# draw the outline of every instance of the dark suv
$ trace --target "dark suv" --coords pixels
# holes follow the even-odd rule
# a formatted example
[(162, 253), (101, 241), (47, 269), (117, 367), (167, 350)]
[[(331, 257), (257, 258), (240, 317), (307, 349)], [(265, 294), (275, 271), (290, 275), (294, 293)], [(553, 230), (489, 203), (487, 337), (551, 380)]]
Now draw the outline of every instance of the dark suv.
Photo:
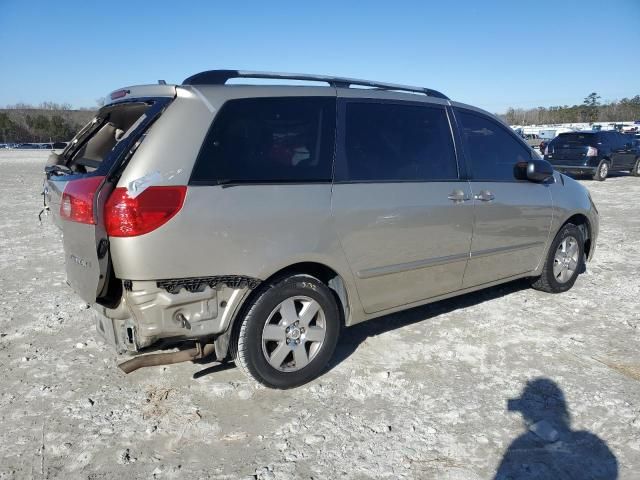
[(636, 176), (640, 176), (640, 147), (630, 136), (622, 134), (616, 131), (580, 131), (561, 134), (551, 141), (545, 149), (544, 156), (558, 171), (592, 175), (595, 180), (605, 180), (610, 171), (629, 171)]

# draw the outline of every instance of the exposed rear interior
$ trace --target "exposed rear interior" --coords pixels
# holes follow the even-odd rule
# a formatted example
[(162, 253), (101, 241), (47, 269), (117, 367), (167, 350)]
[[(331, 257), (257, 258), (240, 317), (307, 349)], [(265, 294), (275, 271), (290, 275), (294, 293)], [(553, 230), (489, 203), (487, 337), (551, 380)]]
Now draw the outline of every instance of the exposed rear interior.
[(121, 293), (121, 282), (114, 282), (110, 259), (108, 238), (103, 219), (95, 212), (104, 212), (104, 206), (111, 194), (120, 171), (133, 154), (151, 123), (161, 115), (163, 108), (171, 99), (155, 98), (151, 99), (125, 101), (103, 107), (92, 121), (83, 128), (60, 155), (51, 154), (47, 174), (47, 203), (63, 233), (63, 241), (68, 282), (85, 301), (111, 305), (117, 303)]
[(98, 168), (118, 143), (126, 139), (136, 127), (144, 118), (145, 113), (150, 105), (146, 103), (127, 103), (103, 108), (98, 114), (98, 121), (91, 131), (84, 143), (80, 142), (80, 148), (68, 152), (65, 163), (76, 173), (90, 173)]

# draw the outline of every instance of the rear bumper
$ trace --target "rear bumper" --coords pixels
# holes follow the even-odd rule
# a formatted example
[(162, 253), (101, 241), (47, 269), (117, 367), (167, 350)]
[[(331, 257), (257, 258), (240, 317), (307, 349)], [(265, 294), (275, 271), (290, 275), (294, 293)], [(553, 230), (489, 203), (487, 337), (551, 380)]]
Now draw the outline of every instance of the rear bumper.
[(210, 285), (206, 284), (193, 288), (192, 284), (177, 286), (174, 280), (167, 286), (167, 281), (127, 281), (119, 305), (113, 309), (98, 305), (93, 305), (96, 312), (96, 327), (98, 332), (106, 342), (114, 347), (118, 353), (135, 352), (152, 345), (161, 340), (180, 342), (188, 340), (214, 339), (227, 331), (238, 307), (254, 285), (243, 283), (229, 286), (225, 284)]
[(597, 167), (587, 166), (581, 165), (583, 166), (559, 165), (553, 165), (554, 169), (560, 172), (569, 172), (574, 173), (591, 174), (596, 173)]

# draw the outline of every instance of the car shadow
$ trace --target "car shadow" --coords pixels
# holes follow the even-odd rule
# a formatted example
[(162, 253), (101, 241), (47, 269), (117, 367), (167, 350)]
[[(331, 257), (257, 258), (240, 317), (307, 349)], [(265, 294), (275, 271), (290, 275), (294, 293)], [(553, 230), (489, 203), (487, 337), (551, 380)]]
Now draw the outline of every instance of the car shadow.
[[(198, 379), (205, 376), (216, 373), (235, 368), (235, 364), (231, 361), (223, 361), (198, 371), (193, 374), (192, 377), (194, 379)], [(208, 363), (206, 359), (193, 363), (203, 364)]]
[(571, 430), (570, 420), (570, 412), (563, 392), (553, 380), (546, 378), (537, 378), (527, 382), (519, 398), (507, 400), (507, 411), (518, 412), (522, 415), (524, 432), (510, 444), (497, 469), (494, 480), (521, 479), (552, 479), (556, 480), (571, 479), (589, 479), (612, 480), (618, 478), (618, 461), (605, 442), (596, 435), (588, 431)]
[(333, 357), (329, 364), (328, 370), (333, 369), (354, 353), (360, 344), (370, 337), (374, 337), (396, 329), (402, 328), (419, 322), (426, 321), (437, 316), (472, 306), (526, 289), (530, 288), (530, 281), (526, 279), (521, 279), (493, 287), (443, 300), (422, 306), (387, 315), (346, 328), (342, 331)]
[[(345, 360), (355, 352), (360, 344), (364, 342), (367, 338), (377, 336), (393, 330), (431, 319), (437, 316), (472, 306), (526, 289), (530, 288), (530, 281), (525, 278), (507, 283), (422, 306), (387, 315), (343, 329), (340, 335), (334, 355), (330, 361), (326, 371), (330, 371)], [(192, 374), (195, 379), (236, 367), (234, 361), (226, 359)], [(194, 362), (200, 364), (208, 364), (214, 359), (210, 357)]]

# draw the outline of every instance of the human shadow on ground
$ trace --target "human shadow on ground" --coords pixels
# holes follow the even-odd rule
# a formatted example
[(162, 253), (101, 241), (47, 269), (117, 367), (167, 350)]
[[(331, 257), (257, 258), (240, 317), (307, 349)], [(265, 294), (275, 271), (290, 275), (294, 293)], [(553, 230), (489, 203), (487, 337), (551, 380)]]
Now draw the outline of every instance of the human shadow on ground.
[(588, 479), (611, 480), (618, 478), (618, 463), (616, 458), (603, 440), (589, 431), (575, 431), (571, 429), (569, 409), (562, 391), (555, 382), (547, 378), (537, 378), (526, 384), (519, 398), (507, 400), (507, 411), (522, 413), (525, 430), (508, 448), (496, 472), (494, 480), (540, 480)]
[(466, 308), (529, 288), (530, 280), (523, 279), (444, 300), (380, 317), (346, 328), (341, 332), (335, 352), (329, 366), (329, 370), (334, 368), (354, 353), (360, 344), (370, 337), (374, 337), (384, 333), (430, 319), (460, 309)]

